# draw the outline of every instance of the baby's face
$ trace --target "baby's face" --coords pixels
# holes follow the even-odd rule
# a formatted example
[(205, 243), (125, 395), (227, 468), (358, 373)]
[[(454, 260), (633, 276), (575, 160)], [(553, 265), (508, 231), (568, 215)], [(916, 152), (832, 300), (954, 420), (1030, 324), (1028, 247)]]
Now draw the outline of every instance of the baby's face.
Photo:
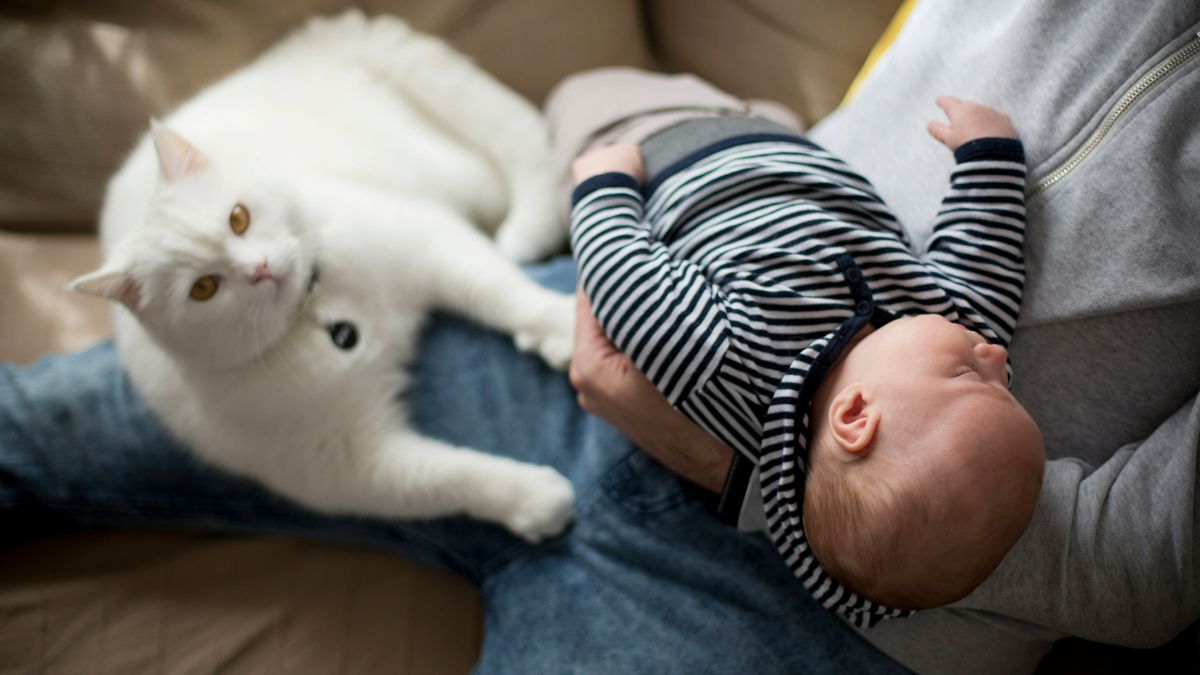
[(869, 335), (855, 348), (856, 356), (869, 356), (881, 376), (911, 380), (916, 377), (929, 384), (956, 382), (968, 384), (961, 389), (981, 391), (986, 387), (1000, 391), (1010, 398), (1007, 391), (1006, 350), (998, 345), (990, 344), (979, 334), (934, 313), (898, 319)]
[[(868, 335), (852, 349), (846, 364), (853, 369), (855, 379), (868, 383), (880, 394), (885, 410), (884, 431), (910, 452), (924, 454), (925, 463), (937, 461), (949, 472), (974, 466), (975, 470), (1004, 456), (1032, 460), (1044, 454), (1040, 435), (1033, 420), (1007, 389), (1006, 349), (987, 342), (982, 336), (936, 314), (900, 318)], [(989, 462), (978, 462), (971, 451), (1001, 455), (989, 457)], [(912, 439), (921, 439), (920, 443), (908, 443)]]

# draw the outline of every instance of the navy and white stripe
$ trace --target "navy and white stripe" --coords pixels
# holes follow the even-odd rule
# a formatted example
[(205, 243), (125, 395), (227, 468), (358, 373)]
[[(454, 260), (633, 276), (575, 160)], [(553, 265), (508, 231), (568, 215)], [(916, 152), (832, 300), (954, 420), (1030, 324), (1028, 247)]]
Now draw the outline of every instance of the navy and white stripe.
[[(867, 181), (825, 150), (796, 137), (755, 135), (716, 146), (699, 160), (657, 181), (648, 201), (632, 177), (614, 173), (593, 177), (576, 188), (571, 235), (581, 283), (605, 332), (680, 411), (757, 465), (769, 534), (793, 571), (820, 602), (862, 627), (898, 613), (852, 594), (828, 577), (810, 552), (802, 528), (803, 477), (811, 393), (842, 347), (839, 333), (856, 332), (868, 318), (879, 324), (898, 314), (937, 313), (977, 331), (994, 343), (1007, 344), (1015, 325), (1023, 285), (1024, 159), (1019, 140), (983, 139), (963, 145), (925, 257), (916, 257), (895, 217)], [(847, 260), (863, 281), (848, 282)]]

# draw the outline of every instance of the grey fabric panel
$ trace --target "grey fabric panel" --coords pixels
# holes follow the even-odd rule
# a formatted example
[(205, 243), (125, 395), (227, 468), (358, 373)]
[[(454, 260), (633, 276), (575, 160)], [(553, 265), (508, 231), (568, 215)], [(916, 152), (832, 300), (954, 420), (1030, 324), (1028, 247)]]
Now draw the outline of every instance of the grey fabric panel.
[(749, 117), (711, 117), (687, 121), (663, 129), (644, 140), (641, 145), (647, 181), (653, 181), (661, 171), (693, 152), (724, 139), (748, 134), (767, 133), (798, 135), (795, 130), (765, 119)]
[(1036, 180), (1077, 148), (1121, 94), (1141, 76), (1147, 65), (1158, 61), (1200, 31), (1200, 5), (1186, 0), (1148, 0), (1131, 4), (1113, 0), (1029, 0), (1002, 2), (983, 0), (920, 0), (892, 48), (884, 55), (854, 100), (812, 128), (810, 136), (868, 175), (920, 245), (927, 239), (953, 158), (926, 134), (925, 122), (943, 117), (933, 101), (945, 93), (984, 102), (1009, 112), (1025, 144), (1032, 178)]
[[(991, 578), (957, 606), (884, 623), (865, 636), (918, 672), (1030, 672), (1055, 638), (1071, 635), (1139, 647), (1161, 644), (1200, 615), (1200, 561), (1197, 557), (1197, 440), (1200, 436), (1200, 226), (1200, 61), (1199, 57), (1164, 79), (1133, 105), (1084, 163), (1057, 184), (1029, 201), (1027, 256), (1029, 276), (1022, 316), (1012, 348), (1014, 391), (1040, 423), (1051, 460), (1035, 522)], [(1009, 111), (1026, 144), (1034, 183), (1077, 150), (1125, 91), (1162, 59), (1194, 39), (1200, 28), (1200, 3), (1167, 0), (1130, 3), (1071, 0), (1008, 2), (920, 0), (898, 40), (853, 102), (813, 129), (812, 136), (869, 176), (921, 245), (926, 240), (953, 161), (950, 153), (926, 135), (924, 122), (941, 117), (933, 100), (944, 93), (979, 100)]]

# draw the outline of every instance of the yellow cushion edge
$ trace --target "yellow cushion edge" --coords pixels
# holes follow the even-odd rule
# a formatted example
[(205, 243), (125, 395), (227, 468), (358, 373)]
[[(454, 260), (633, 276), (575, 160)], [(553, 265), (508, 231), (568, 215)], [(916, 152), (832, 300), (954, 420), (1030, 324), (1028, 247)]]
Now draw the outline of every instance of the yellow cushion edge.
[(890, 47), (906, 22), (917, 0), (904, 0), (887, 27), (873, 47), (863, 65), (847, 90), (841, 104), (845, 105), (855, 96), (868, 75), (882, 56)]

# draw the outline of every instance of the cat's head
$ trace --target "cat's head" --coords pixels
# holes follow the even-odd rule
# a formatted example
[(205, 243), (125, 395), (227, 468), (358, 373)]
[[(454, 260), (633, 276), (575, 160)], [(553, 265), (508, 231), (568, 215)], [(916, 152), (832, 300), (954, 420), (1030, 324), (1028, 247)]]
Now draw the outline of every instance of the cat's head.
[[(73, 280), (69, 286), (75, 290), (119, 302), (133, 312), (156, 342), (180, 359), (211, 367), (234, 366), (258, 357), (290, 330), (307, 296), (315, 273), (312, 246), (301, 217), (287, 195), (267, 181), (255, 179), (241, 167), (226, 166), (210, 160), (183, 137), (156, 123), (150, 130), (161, 173), (143, 222), (135, 223), (125, 238), (114, 246), (101, 269)], [(106, 217), (121, 217), (114, 209)]]

